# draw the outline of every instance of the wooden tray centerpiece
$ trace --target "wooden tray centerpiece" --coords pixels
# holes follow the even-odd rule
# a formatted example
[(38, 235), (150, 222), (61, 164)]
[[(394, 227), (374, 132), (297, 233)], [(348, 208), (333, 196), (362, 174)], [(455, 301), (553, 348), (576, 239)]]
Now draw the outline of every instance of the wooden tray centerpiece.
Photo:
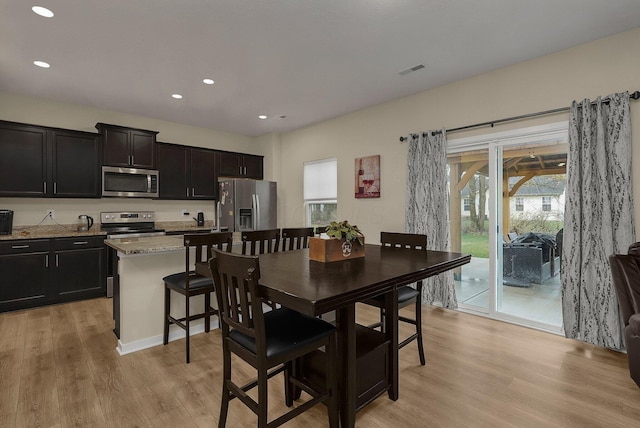
[(309, 241), (309, 256), (311, 260), (322, 262), (332, 262), (364, 257), (364, 237), (362, 233), (356, 225), (350, 225), (347, 220), (340, 222), (333, 222), (327, 226), (325, 232), (329, 238), (311, 237)]

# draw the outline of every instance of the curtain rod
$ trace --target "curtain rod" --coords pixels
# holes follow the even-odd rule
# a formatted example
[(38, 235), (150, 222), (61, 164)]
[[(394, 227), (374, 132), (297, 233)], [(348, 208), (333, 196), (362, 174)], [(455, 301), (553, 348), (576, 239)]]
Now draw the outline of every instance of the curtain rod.
[[(563, 107), (560, 108), (532, 113), (500, 119), (454, 128), (445, 130), (448, 133), (471, 129), (490, 125), (492, 127), (496, 124), (545, 115), (569, 111), (571, 107)], [(636, 100), (640, 99), (640, 91), (635, 91), (629, 95), (631, 99)], [(398, 139), (402, 142), (408, 139), (403, 136)], [(606, 98), (602, 101), (608, 102), (609, 98)], [(432, 131), (438, 133), (442, 131)]]

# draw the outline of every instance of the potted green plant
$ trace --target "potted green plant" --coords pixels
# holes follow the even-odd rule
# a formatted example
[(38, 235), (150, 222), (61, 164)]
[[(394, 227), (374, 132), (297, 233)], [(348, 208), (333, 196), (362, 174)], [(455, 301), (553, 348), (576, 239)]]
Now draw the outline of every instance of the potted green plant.
[(344, 220), (345, 221), (338, 222), (332, 221), (326, 228), (325, 232), (329, 237), (350, 242), (357, 240), (360, 245), (363, 245), (363, 240), (364, 236), (359, 229), (357, 225), (350, 225), (348, 221)]
[(332, 222), (325, 228), (325, 232), (328, 238), (310, 238), (309, 247), (309, 253), (310, 259), (323, 262), (331, 262), (360, 257), (364, 257), (364, 235), (356, 225), (350, 225), (347, 220), (339, 222)]

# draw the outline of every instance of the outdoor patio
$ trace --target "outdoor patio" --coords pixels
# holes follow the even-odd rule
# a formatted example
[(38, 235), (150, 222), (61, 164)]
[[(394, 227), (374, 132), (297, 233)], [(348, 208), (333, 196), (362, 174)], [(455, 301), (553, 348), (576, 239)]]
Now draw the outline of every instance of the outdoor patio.
[[(527, 319), (560, 327), (562, 320), (560, 275), (557, 274), (549, 279), (542, 281), (542, 284), (532, 284), (528, 287), (503, 286), (503, 300), (501, 312)], [(459, 304), (478, 306), (487, 309), (489, 304), (489, 259), (472, 257), (471, 262), (463, 267), (461, 279), (455, 283), (457, 298)]]

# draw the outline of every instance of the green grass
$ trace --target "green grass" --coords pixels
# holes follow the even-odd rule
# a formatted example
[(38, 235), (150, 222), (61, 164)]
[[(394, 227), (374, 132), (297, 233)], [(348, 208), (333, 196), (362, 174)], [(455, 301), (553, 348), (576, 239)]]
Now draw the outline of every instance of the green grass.
[(462, 242), (461, 249), (463, 253), (471, 254), (472, 256), (482, 258), (489, 258), (489, 249), (488, 242), (489, 240), (488, 233), (474, 233), (473, 234), (465, 233), (462, 234)]

